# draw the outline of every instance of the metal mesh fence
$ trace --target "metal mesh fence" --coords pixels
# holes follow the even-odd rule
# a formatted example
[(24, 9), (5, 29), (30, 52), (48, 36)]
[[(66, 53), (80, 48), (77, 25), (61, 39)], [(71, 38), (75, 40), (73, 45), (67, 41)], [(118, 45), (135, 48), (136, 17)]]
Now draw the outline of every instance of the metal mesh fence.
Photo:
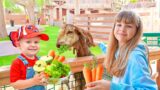
[[(46, 90), (60, 90), (58, 89), (63, 90), (83, 90), (85, 86), (85, 82), (82, 72), (77, 72), (79, 73), (72, 74), (67, 78), (63, 80), (62, 79), (59, 83), (53, 84), (49, 84), (46, 86)], [(14, 88), (9, 85), (3, 85), (5, 86), (1, 86), (0, 89), (1, 90), (16, 90)]]

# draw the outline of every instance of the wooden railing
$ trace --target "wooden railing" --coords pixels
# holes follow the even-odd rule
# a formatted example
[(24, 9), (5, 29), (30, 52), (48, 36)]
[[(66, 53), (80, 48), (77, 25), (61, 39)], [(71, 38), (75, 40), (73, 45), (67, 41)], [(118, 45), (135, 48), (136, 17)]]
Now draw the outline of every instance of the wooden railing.
[(5, 67), (0, 67), (0, 86), (6, 85), (10, 84), (10, 79), (9, 81), (10, 73), (10, 66), (3, 66)]
[[(65, 60), (68, 61), (65, 63), (68, 63), (71, 67), (71, 71), (74, 73), (82, 71), (83, 65), (84, 63), (92, 61), (92, 56), (86, 56), (88, 57), (84, 57), (69, 59)], [(150, 50), (149, 54), (149, 58), (150, 62), (152, 60), (156, 60), (157, 68), (158, 77), (156, 77), (156, 81), (159, 87), (160, 85), (160, 75), (159, 77), (160, 73), (160, 48), (156, 49), (158, 48), (154, 49), (150, 49), (149, 52)], [(7, 67), (0, 67), (0, 86), (2, 86), (10, 84), (9, 80), (10, 74), (9, 76), (10, 70), (10, 66), (5, 66)], [(105, 56), (106, 55), (99, 55), (97, 56), (98, 62), (99, 63), (103, 63)]]

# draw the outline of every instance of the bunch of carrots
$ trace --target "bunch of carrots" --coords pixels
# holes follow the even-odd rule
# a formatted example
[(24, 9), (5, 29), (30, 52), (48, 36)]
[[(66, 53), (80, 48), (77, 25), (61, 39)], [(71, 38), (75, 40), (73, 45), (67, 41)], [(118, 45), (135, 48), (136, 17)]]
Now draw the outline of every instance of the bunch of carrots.
[(56, 55), (55, 51), (54, 50), (50, 50), (48, 53), (48, 56), (52, 56), (53, 58), (53, 60), (58, 60), (60, 62), (64, 62), (65, 60), (65, 56)]
[(100, 80), (102, 79), (102, 75), (104, 70), (104, 68), (102, 64), (97, 64), (97, 62), (95, 59), (91, 64), (89, 63), (85, 63), (83, 68), (83, 72), (84, 78), (86, 82), (87, 83), (95, 81)]
[(65, 45), (61, 45), (60, 48), (56, 49), (58, 50), (58, 54), (56, 56), (56, 53), (52, 50), (51, 49), (48, 53), (48, 56), (52, 56), (53, 58), (53, 60), (57, 60), (61, 62), (64, 62), (65, 60), (65, 56), (60, 56), (60, 55), (69, 50), (69, 46)]

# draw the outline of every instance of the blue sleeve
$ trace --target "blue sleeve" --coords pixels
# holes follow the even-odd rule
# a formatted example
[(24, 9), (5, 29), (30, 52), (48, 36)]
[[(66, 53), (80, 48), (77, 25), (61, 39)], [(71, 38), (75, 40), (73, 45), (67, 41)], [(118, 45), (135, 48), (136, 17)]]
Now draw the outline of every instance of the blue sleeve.
[(150, 76), (148, 64), (148, 62), (145, 55), (141, 53), (137, 52), (133, 53), (132, 52), (129, 58), (128, 65), (127, 65), (125, 73), (123, 77), (123, 82), (118, 83), (112, 82), (111, 81), (111, 85), (110, 90), (158, 90), (157, 85), (155, 82), (155, 81), (152, 80)]
[(106, 53), (107, 47), (105, 43), (102, 42), (98, 44), (98, 45), (103, 53)]

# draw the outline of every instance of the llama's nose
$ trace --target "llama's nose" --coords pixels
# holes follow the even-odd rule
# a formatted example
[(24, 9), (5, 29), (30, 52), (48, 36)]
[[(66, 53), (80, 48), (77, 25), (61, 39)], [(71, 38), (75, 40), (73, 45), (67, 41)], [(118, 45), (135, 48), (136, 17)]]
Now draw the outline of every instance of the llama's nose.
[(58, 49), (59, 47), (60, 49), (60, 43), (58, 41), (56, 45)]
[(58, 40), (56, 45), (58, 49), (59, 48), (61, 48), (59, 47), (65, 43), (61, 40)]

